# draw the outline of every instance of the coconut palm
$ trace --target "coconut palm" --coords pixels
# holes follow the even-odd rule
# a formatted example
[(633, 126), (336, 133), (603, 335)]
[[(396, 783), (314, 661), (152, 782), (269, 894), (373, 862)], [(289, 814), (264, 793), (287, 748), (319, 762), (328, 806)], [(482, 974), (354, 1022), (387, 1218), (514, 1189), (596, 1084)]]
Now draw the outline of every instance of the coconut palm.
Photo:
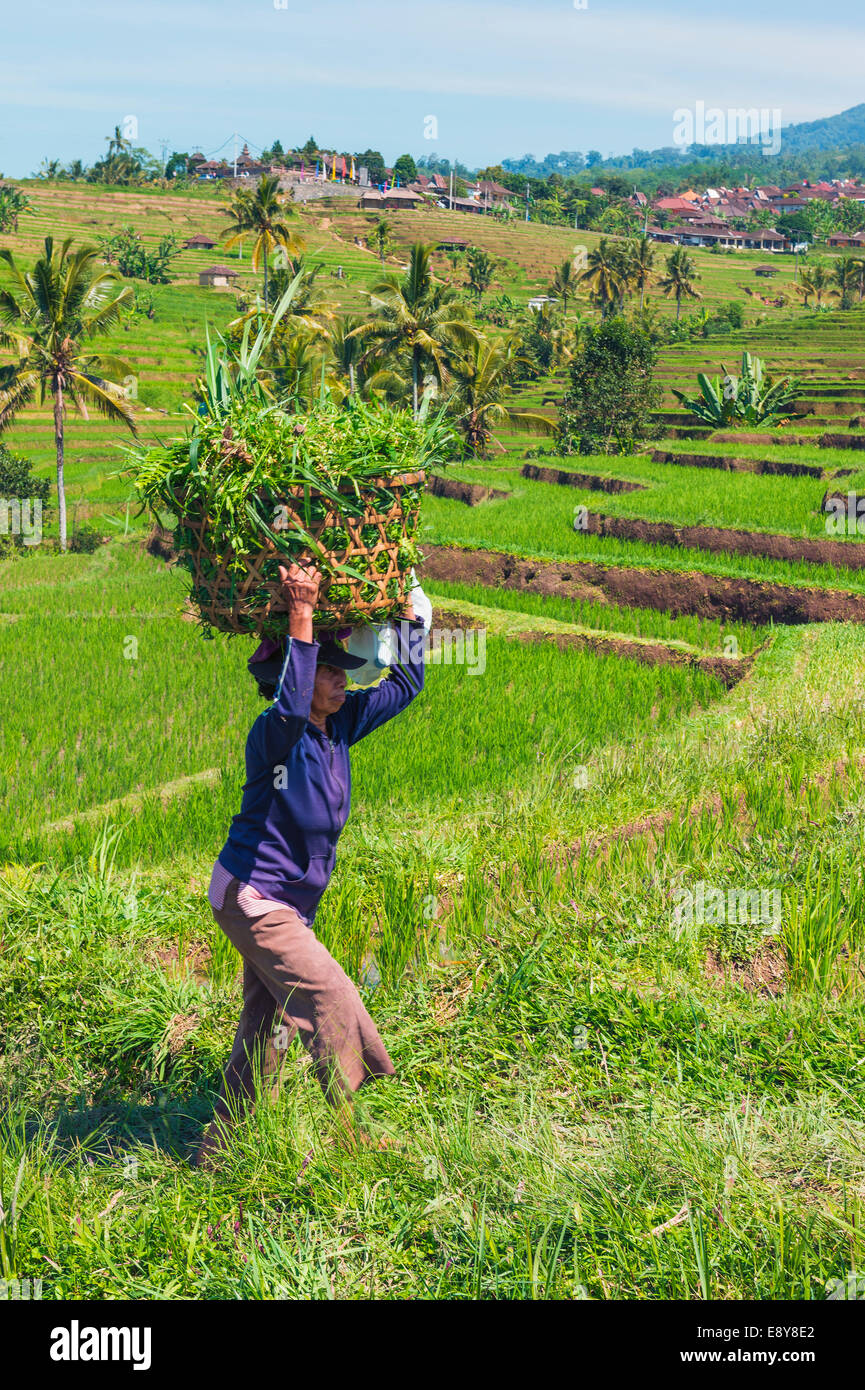
[(463, 352), (452, 357), (448, 367), (448, 376), (454, 387), (447, 400), (447, 407), (470, 450), (475, 454), (484, 453), (497, 427), (508, 426), (535, 434), (551, 435), (556, 433), (556, 422), (544, 416), (507, 407), (501, 402), (509, 388), (514, 368), (517, 364), (518, 344), (514, 337), (502, 341), (476, 337)]
[(132, 145), (131, 141), (124, 137), (119, 126), (115, 126), (113, 135), (105, 138), (108, 144), (107, 158), (111, 160), (114, 156), (126, 154), (132, 150)]
[(394, 245), (388, 220), (382, 216), (375, 225), (367, 238), (367, 246), (378, 254), (380, 261), (383, 265), (386, 257), (391, 251)]
[(853, 301), (853, 296), (859, 283), (859, 266), (852, 256), (843, 256), (836, 261), (832, 268), (831, 277), (834, 288), (830, 291), (833, 296), (840, 299), (840, 309), (849, 309)]
[(295, 322), (302, 319), (304, 327), (312, 331), (320, 330), (335, 317), (331, 305), (327, 300), (324, 289), (317, 281), (324, 267), (322, 261), (310, 266), (303, 255), (290, 256), (280, 248), (276, 253), (275, 266), (270, 276), (267, 307), (272, 308), (281, 301), (290, 284), (296, 281), (294, 292), (286, 312)]
[[(273, 382), (281, 402), (292, 402), (294, 410), (302, 412), (315, 405), (323, 391), (339, 391), (340, 383), (327, 364), (327, 342), (301, 325), (292, 333), (288, 327), (285, 334), (274, 340), (275, 350), (270, 368)], [(283, 322), (291, 324), (288, 315)]]
[(486, 251), (477, 247), (469, 247), (466, 256), (466, 264), (468, 275), (467, 285), (470, 291), (480, 300), (484, 292), (488, 289), (499, 262)]
[(602, 318), (606, 318), (616, 303), (620, 301), (624, 293), (622, 260), (620, 248), (605, 237), (601, 237), (596, 247), (589, 251), (587, 258), (587, 268), (579, 275), (579, 281), (586, 284), (590, 287), (594, 299), (601, 309)]
[(14, 359), (0, 368), (0, 432), (12, 424), (18, 413), (38, 395), (41, 404), (50, 392), (53, 402), (60, 543), (66, 549), (66, 512), (64, 478), (65, 448), (65, 416), (68, 399), (86, 420), (88, 404), (136, 433), (132, 403), (123, 388), (110, 378), (130, 376), (129, 364), (112, 355), (84, 350), (83, 343), (112, 327), (134, 294), (131, 285), (118, 290), (115, 273), (98, 264), (98, 249), (89, 245), (72, 250), (72, 239), (67, 237), (56, 252), (53, 237), (45, 238), (43, 253), (29, 272), (19, 269), (10, 250), (0, 250), (0, 258), (9, 268), (9, 282), (0, 291), (0, 346)]
[(566, 316), (569, 296), (576, 294), (578, 276), (573, 259), (567, 259), (556, 269), (549, 287), (550, 291), (561, 298), (563, 306), (563, 311)]
[(816, 288), (813, 281), (811, 270), (803, 267), (799, 273), (798, 283), (795, 286), (795, 291), (803, 300), (804, 307), (809, 307), (810, 297), (816, 293)]
[(384, 365), (387, 359), (407, 358), (410, 365), (413, 413), (417, 416), (419, 405), (419, 388), (423, 373), (429, 373), (440, 386), (443, 380), (448, 355), (455, 347), (466, 348), (477, 335), (467, 319), (465, 306), (458, 301), (454, 289), (434, 285), (430, 267), (431, 247), (417, 242), (412, 248), (409, 266), (401, 277), (391, 273), (373, 286), (369, 294), (374, 315), (351, 331), (349, 336), (358, 338), (366, 347), (359, 364), (364, 370), (371, 365)]
[(268, 259), (271, 252), (281, 246), (288, 254), (294, 254), (303, 249), (303, 240), (290, 224), (290, 219), (298, 215), (291, 205), (280, 201), (278, 194), (279, 180), (277, 176), (263, 175), (254, 190), (241, 189), (236, 192), (228, 215), (232, 219), (225, 242), (227, 249), (241, 242), (246, 235), (253, 235), (252, 265), (256, 271), (263, 260), (263, 292), (265, 304), (268, 300)]
[(632, 283), (640, 290), (640, 311), (643, 311), (645, 290), (651, 284), (655, 277), (654, 273), (655, 247), (651, 239), (647, 236), (640, 236), (630, 243), (629, 254), (631, 278)]
[(659, 283), (666, 296), (674, 293), (677, 305), (676, 320), (679, 321), (682, 298), (697, 299), (701, 297), (695, 287), (694, 282), (698, 277), (694, 260), (682, 247), (677, 247), (666, 259), (666, 274), (660, 278)]
[(348, 378), (348, 394), (353, 395), (357, 389), (359, 364), (364, 348), (359, 338), (353, 335), (354, 330), (360, 326), (361, 320), (359, 316), (345, 315), (336, 318), (330, 332), (328, 348), (335, 372), (342, 379)]

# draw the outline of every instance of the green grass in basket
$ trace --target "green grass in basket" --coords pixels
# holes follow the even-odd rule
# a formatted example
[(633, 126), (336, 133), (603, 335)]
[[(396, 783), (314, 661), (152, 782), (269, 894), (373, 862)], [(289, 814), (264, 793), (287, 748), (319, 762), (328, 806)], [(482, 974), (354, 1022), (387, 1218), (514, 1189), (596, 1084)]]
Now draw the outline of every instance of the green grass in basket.
[[(370, 582), (375, 575), (334, 561), (327, 553), (347, 538), (343, 527), (325, 533), (318, 544), (309, 529), (335, 508), (346, 518), (361, 516), (372, 500), (378, 510), (388, 510), (395, 496), (387, 481), (400, 475), (443, 465), (452, 454), (453, 435), (441, 416), (417, 418), (379, 402), (352, 400), (340, 407), (326, 395), (312, 411), (300, 416), (248, 396), (231, 399), (219, 412), (198, 417), (184, 439), (133, 451), (134, 465), (129, 472), (139, 497), (155, 516), (166, 510), (175, 518), (174, 540), (182, 561), (191, 569), (198, 545), (194, 526), (206, 516), (208, 555), (192, 599), (208, 601), (199, 580), (215, 576), (223, 557), (227, 557), (227, 595), (269, 538), (278, 552), (263, 568), (262, 583), (248, 599), (249, 630), (255, 628), (255, 613), (272, 595), (267, 583), (277, 581), (279, 560), (313, 552), (325, 576)], [(408, 524), (391, 522), (387, 539), (402, 542), (397, 560), (403, 574), (418, 560), (414, 537), (419, 488), (409, 487), (400, 494)], [(331, 588), (332, 601), (346, 600), (345, 584)], [(394, 612), (400, 600), (397, 584), (393, 587)], [(280, 509), (289, 497), (293, 513)], [(273, 529), (278, 518), (286, 529)]]

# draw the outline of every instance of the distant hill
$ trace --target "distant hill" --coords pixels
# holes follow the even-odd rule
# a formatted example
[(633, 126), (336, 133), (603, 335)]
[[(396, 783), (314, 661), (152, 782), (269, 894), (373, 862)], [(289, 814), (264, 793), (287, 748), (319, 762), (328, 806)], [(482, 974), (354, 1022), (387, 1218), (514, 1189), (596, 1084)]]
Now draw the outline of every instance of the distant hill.
[(865, 144), (865, 103), (861, 103), (836, 115), (805, 123), (800, 123), (782, 127), (783, 145), (787, 153), (810, 149), (823, 150)]
[[(563, 151), (558, 154), (549, 154), (541, 161), (528, 154), (520, 158), (502, 159), (502, 168), (508, 172), (531, 177), (547, 177), (553, 173), (571, 175), (588, 168), (609, 169), (643, 167), (667, 167), (679, 165), (689, 158), (725, 160), (741, 158), (743, 153), (761, 155), (760, 146), (743, 144), (717, 145), (694, 145), (687, 149), (669, 146), (651, 150), (634, 149), (631, 154), (602, 159), (597, 151), (589, 151), (587, 156), (575, 151)], [(865, 148), (865, 103), (861, 103), (838, 114), (813, 121), (782, 126), (782, 159), (809, 151), (843, 151), (857, 146)]]

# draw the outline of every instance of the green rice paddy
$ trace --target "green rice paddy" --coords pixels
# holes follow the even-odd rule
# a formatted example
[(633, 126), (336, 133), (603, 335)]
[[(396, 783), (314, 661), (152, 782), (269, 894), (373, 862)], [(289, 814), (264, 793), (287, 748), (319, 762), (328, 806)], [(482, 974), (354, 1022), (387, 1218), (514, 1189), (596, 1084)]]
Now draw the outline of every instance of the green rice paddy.
[[(353, 810), (315, 930), (360, 987), (397, 1070), (356, 1097), (359, 1119), (392, 1147), (346, 1148), (301, 1048), (292, 1046), (283, 1091), (246, 1116), (216, 1173), (188, 1168), (211, 1108), (240, 1009), (239, 959), (206, 904), (207, 879), (241, 795), (245, 733), (264, 707), (245, 668), (250, 642), (204, 639), (182, 615), (186, 578), (144, 551), (141, 523), (127, 516), (121, 435), (100, 421), (70, 421), (67, 474), (73, 503), (112, 540), (89, 555), (0, 557), (0, 981), (4, 1110), (0, 1123), (0, 1275), (43, 1280), (43, 1299), (821, 1300), (865, 1260), (865, 1113), (862, 1098), (865, 932), (865, 649), (858, 624), (763, 628), (441, 580), (427, 585), (439, 609), (460, 601), (548, 628), (554, 621), (721, 654), (732, 636), (751, 668), (730, 691), (704, 672), (487, 635), (468, 663), (430, 663), (425, 692), (402, 716), (353, 750)], [(625, 516), (817, 537), (822, 492), (862, 485), (855, 451), (765, 445), (767, 457), (858, 469), (837, 484), (609, 458), (537, 461), (646, 483), (647, 491), (612, 496), (521, 479), (527, 437), (504, 434), (508, 457), (454, 470), (455, 476), (512, 490), (509, 499), (472, 506), (426, 495), (420, 541), (863, 592), (862, 572), (604, 540), (573, 531), (574, 506)], [(745, 346), (819, 389), (852, 390), (863, 375), (864, 311), (763, 310), (747, 297), (745, 334), (664, 349), (663, 380), (682, 389)], [(198, 368), (203, 316), (224, 325), (234, 299), (194, 283), (218, 253), (184, 252), (179, 283), (154, 290), (155, 319), (133, 319), (121, 345), (137, 371), (146, 429), (170, 438)], [(219, 230), (222, 209), (209, 190), (180, 198), (37, 183), (29, 191), (39, 210), (8, 243), (32, 257), (46, 231), (96, 234), (127, 219), (147, 234)], [(587, 234), (443, 213), (394, 214), (400, 247), (424, 235), (467, 235), (504, 259), (494, 288), (527, 298)], [(357, 210), (316, 207), (302, 214), (312, 250), (348, 279), (328, 281), (344, 308), (360, 307), (380, 264), (353, 243), (371, 221)], [(744, 295), (755, 261), (696, 252), (707, 307)], [(776, 915), (681, 916), (700, 885), (726, 895), (772, 894)], [(48, 414), (30, 412), (9, 440), (50, 477), (53, 455)], [(762, 445), (665, 442), (672, 450), (761, 456)], [(529, 386), (519, 399), (561, 394), (562, 376)]]

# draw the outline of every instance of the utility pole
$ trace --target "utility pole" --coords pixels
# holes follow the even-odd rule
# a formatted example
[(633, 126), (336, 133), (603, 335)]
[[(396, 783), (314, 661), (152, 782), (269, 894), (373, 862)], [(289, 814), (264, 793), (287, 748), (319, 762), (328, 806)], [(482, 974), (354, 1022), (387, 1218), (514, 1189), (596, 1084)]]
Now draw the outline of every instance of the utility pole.
[(169, 143), (170, 143), (168, 139), (163, 137), (160, 141), (160, 144), (162, 152), (162, 173), (164, 178), (166, 166), (166, 153)]
[(233, 164), (233, 177), (237, 179), (237, 168), (238, 146), (238, 136), (235, 131), (233, 138), (234, 145)]
[(526, 184), (525, 205), (525, 220), (527, 224), (529, 221), (529, 185), (528, 180)]

